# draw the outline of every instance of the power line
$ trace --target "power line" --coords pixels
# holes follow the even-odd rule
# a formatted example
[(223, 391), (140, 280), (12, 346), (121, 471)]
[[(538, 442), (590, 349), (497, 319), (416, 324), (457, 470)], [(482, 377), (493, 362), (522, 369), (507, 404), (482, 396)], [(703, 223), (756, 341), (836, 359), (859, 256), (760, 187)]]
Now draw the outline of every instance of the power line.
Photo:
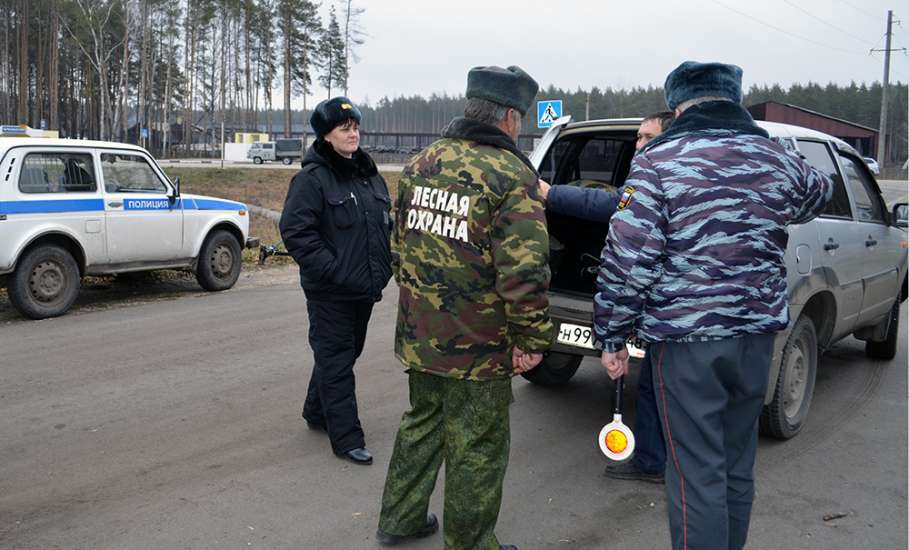
[(870, 18), (874, 19), (875, 21), (879, 21), (879, 16), (871, 14), (863, 9), (854, 5), (846, 0), (838, 0), (841, 2), (849, 6)]
[(876, 45), (863, 38), (850, 33), (850, 32), (820, 18), (789, 0), (782, 0), (787, 4), (800, 11), (819, 22), (844, 34), (874, 47)]
[(854, 55), (864, 55), (852, 50), (848, 50), (819, 42), (812, 39), (801, 36), (756, 18), (748, 14), (738, 10), (718, 0), (714, 0), (712, 1), (727, 9), (756, 22), (779, 32), (814, 44), (825, 48), (842, 52)]

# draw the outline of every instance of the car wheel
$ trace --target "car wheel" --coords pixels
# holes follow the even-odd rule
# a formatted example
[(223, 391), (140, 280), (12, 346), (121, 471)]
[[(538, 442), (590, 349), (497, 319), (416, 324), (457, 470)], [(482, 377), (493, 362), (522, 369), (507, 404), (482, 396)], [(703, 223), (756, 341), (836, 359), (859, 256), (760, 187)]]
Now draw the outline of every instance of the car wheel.
[(253, 159), (253, 163), (259, 165), (263, 163), (263, 162), (262, 158), (258, 157), (254, 157)]
[(817, 370), (818, 352), (817, 333), (813, 322), (808, 316), (802, 316), (797, 321), (785, 344), (782, 355), (780, 370), (775, 386), (772, 401), (764, 406), (760, 419), (761, 433), (780, 439), (788, 439), (794, 437), (801, 429), (807, 417), (813, 394)]
[(535, 368), (522, 374), (523, 377), (532, 383), (543, 386), (557, 386), (565, 384), (571, 379), (578, 369), (584, 356), (554, 352), (550, 352), (543, 357), (540, 364)]
[(288, 165), (290, 165), (293, 161), (294, 160), (290, 157), (284, 157), (282, 160), (283, 164)]
[(77, 297), (81, 284), (81, 279), (78, 266), (71, 254), (64, 248), (54, 245), (41, 245), (27, 252), (20, 260), (10, 280), (8, 290), (10, 302), (23, 315), (32, 319), (43, 319), (62, 315), (68, 311)]
[(240, 246), (236, 238), (226, 230), (218, 230), (211, 233), (206, 239), (202, 246), (198, 259), (196, 270), (197, 281), (205, 290), (214, 291), (219, 291), (231, 288), (237, 280), (240, 272), (242, 259)]
[(869, 341), (866, 342), (865, 350), (866, 354), (869, 358), (881, 360), (891, 360), (896, 356), (899, 332), (900, 302), (900, 298), (898, 295), (890, 313), (888, 330), (885, 339), (879, 342)]

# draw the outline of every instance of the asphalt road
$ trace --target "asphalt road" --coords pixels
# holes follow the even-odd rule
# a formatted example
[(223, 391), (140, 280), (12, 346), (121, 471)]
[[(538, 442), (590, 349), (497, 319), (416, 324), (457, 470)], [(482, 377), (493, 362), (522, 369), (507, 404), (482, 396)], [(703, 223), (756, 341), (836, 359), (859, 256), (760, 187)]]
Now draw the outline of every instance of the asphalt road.
[[(63, 318), (35, 322), (20, 320), (0, 299), (0, 549), (203, 549), (216, 548), (311, 549), (372, 548), (382, 487), (399, 417), (407, 405), (406, 379), (392, 353), (396, 290), (391, 286), (373, 313), (366, 349), (357, 367), (361, 417), (376, 464), (363, 468), (333, 457), (325, 435), (307, 430), (299, 414), (312, 362), (307, 344), (304, 300), (291, 267), (249, 273), (230, 291), (210, 295), (187, 283), (94, 307), (85, 302)], [(758, 482), (749, 549), (886, 549), (907, 547), (907, 350), (905, 333), (896, 359), (885, 363), (868, 361), (858, 340), (844, 340), (822, 359), (808, 425), (798, 437), (787, 442), (761, 440), (756, 471)], [(512, 451), (498, 531), (500, 540), (528, 549), (594, 548), (639, 550), (669, 547), (662, 486), (608, 480), (602, 474), (605, 462), (595, 443), (596, 433), (609, 419), (611, 383), (594, 360), (587, 360), (569, 386), (556, 390), (535, 387), (519, 378), (514, 383)], [(441, 538), (436, 536), (410, 549), (441, 548)], [(629, 389), (627, 408), (633, 418), (634, 392)], [(430, 509), (442, 512), (438, 489)]]

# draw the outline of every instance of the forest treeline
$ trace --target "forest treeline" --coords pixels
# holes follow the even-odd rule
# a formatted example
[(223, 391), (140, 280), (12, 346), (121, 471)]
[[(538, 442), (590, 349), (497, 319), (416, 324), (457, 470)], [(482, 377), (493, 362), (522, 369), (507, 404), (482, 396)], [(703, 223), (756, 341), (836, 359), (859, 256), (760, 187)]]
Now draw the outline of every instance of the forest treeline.
[[(329, 8), (326, 14), (317, 0), (0, 0), (0, 122), (59, 130), (61, 136), (139, 142), (160, 156), (186, 154), (219, 141), (222, 122), (229, 137), (233, 131), (256, 130), (275, 135), (298, 135), (305, 130), (309, 106), (329, 95), (369, 96), (369, 90), (350, 90), (347, 82), (358, 53), (365, 53), (366, 30), (362, 27), (363, 0), (325, 0)], [(746, 106), (770, 100), (799, 106), (876, 129), (879, 124), (881, 84), (852, 83), (848, 85), (807, 83), (784, 88), (778, 85), (751, 86), (745, 97)], [(381, 98), (362, 106), (365, 132), (436, 133), (463, 109), (464, 97), (444, 95)], [(660, 87), (565, 89), (550, 86), (540, 91), (538, 99), (563, 99), (565, 112), (577, 119), (641, 116), (664, 108), (663, 91)], [(900, 163), (907, 157), (907, 85), (899, 82), (890, 89), (888, 127), (890, 142), (887, 164)], [(533, 112), (524, 121), (525, 133), (537, 133)], [(302, 99), (303, 110), (290, 109)]]

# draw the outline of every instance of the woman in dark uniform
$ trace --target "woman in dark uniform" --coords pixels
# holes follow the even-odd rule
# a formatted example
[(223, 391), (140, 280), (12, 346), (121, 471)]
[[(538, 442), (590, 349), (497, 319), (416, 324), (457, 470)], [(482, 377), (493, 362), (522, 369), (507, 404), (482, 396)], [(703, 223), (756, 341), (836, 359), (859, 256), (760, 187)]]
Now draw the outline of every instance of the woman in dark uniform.
[(291, 181), (280, 224), (281, 235), (288, 251), (298, 264), (309, 317), (309, 341), (314, 357), (314, 364), (302, 415), (311, 429), (327, 430), (334, 454), (358, 464), (372, 464), (372, 456), (366, 448), (364, 434), (359, 421), (353, 367), (363, 348), (368, 323), (372, 309), (391, 276), (389, 229), (390, 200), (387, 187), (374, 162), (359, 146), (360, 111), (344, 96), (320, 102), (309, 119), (317, 138), (304, 157), (301, 170)]

